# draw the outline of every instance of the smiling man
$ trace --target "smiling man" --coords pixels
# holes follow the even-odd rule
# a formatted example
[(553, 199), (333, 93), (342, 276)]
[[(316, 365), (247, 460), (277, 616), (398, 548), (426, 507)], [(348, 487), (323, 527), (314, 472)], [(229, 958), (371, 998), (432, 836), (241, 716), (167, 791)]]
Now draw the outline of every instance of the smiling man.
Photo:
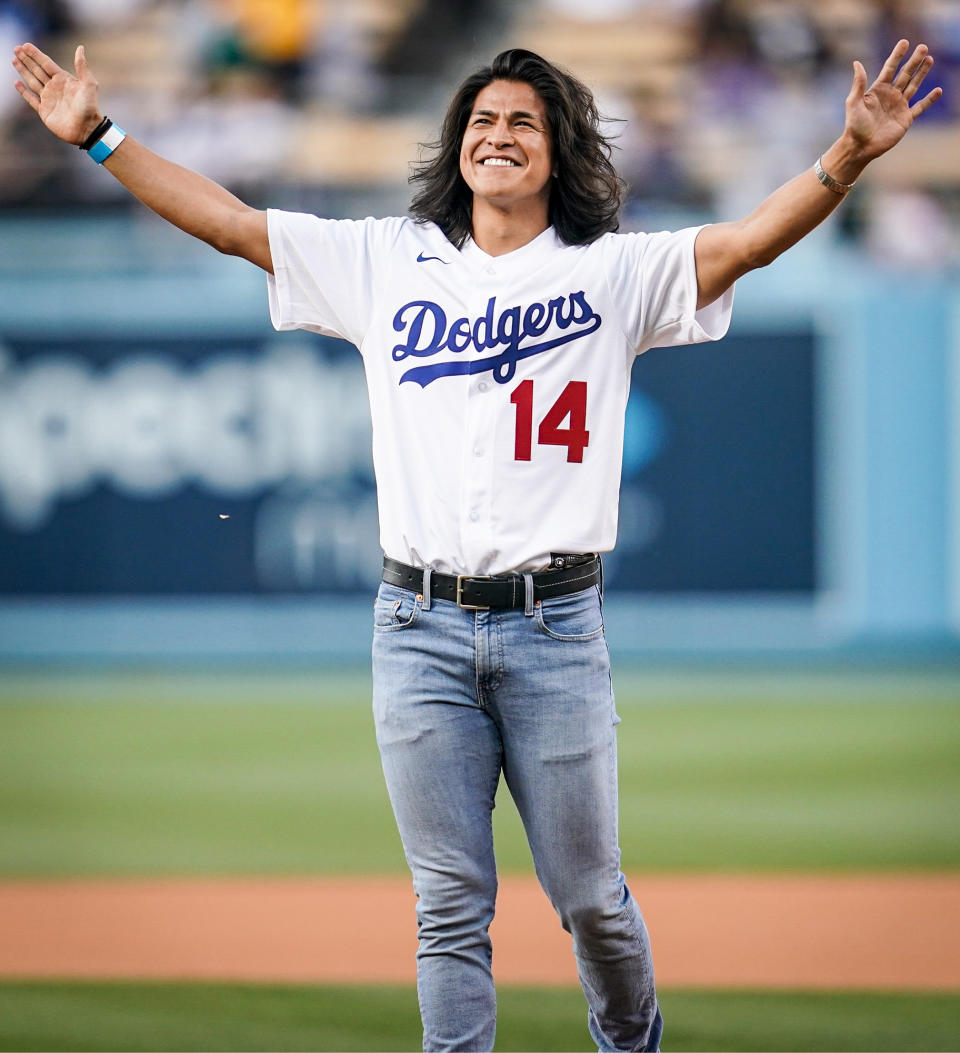
[(544, 230), (544, 219), (548, 216), (553, 160), (552, 140), (544, 103), (529, 83), (497, 79), (478, 92), (463, 137), (460, 155), (460, 170), (465, 183), (473, 195), (473, 225), (484, 239), (480, 246), (492, 256), (499, 256), (521, 247)]
[(416, 171), (411, 217), (336, 221), (295, 213), (253, 210), (213, 182), (158, 157), (104, 118), (83, 48), (77, 48), (74, 77), (30, 43), (14, 50), (19, 92), (55, 135), (86, 150), (156, 213), (219, 250), (246, 258), (267, 272), (270, 314), (277, 329), (305, 329), (350, 339), (363, 355), (371, 406), (384, 570), (374, 612), (374, 712), (383, 768), (418, 899), (418, 986), (426, 1050), (489, 1050), (493, 1047), (496, 1011), (489, 936), (497, 885), (490, 816), (502, 774), (524, 823), (539, 879), (572, 938), (592, 1036), (601, 1050), (657, 1050), (662, 1030), (647, 930), (621, 871), (617, 828), (616, 717), (602, 615), (600, 554), (615, 544), (625, 409), (633, 358), (648, 349), (720, 338), (729, 326), (734, 281), (771, 261), (832, 213), (869, 162), (896, 144), (941, 91), (912, 102), (933, 62), (925, 47), (899, 41), (869, 91), (864, 67), (856, 62), (843, 132), (821, 157), (742, 220), (672, 233), (617, 234), (621, 187), (590, 91), (569, 74), (528, 51), (508, 50), (464, 82), (453, 97), (432, 157)]

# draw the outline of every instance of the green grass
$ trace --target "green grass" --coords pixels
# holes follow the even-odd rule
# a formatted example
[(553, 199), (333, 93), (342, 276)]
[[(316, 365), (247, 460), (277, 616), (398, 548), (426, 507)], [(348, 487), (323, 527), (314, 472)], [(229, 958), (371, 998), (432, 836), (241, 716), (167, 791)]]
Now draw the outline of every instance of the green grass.
[[(404, 865), (377, 762), (366, 675), (248, 672), (4, 675), (0, 681), (0, 876), (403, 872)], [(651, 870), (954, 868), (960, 865), (960, 678), (949, 675), (710, 674), (618, 676), (624, 850), (626, 866)], [(0, 1050), (391, 1050), (420, 1048), (416, 996), (408, 989), (182, 984), (13, 982), (0, 985)], [(960, 1048), (960, 994), (669, 992), (663, 993), (667, 1050), (954, 1050)], [(499, 1050), (588, 1050), (583, 998), (572, 991), (505, 988), (500, 991)], [(516, 811), (504, 796), (496, 813), (499, 858), (503, 870), (530, 870)]]
[[(0, 876), (404, 872), (403, 859), (379, 769), (365, 675), (258, 672), (4, 675), (0, 681)], [(619, 676), (623, 848), (626, 867), (644, 870), (954, 868), (960, 865), (960, 677), (778, 674)], [(504, 791), (496, 812), (498, 854), (503, 871), (529, 871), (528, 853), (515, 811)]]
[[(99, 1051), (213, 1050), (419, 1050), (420, 1028), (414, 991), (403, 988), (260, 986), (206, 984), (83, 983), (60, 984), (24, 982), (0, 985), (0, 1050)], [(956, 1050), (960, 1044), (960, 994), (898, 995), (883, 993), (787, 993), (667, 991), (661, 997), (666, 1024), (665, 1050), (834, 1050)], [(589, 1050), (583, 999), (578, 990), (503, 988), (499, 993), (498, 1051)]]

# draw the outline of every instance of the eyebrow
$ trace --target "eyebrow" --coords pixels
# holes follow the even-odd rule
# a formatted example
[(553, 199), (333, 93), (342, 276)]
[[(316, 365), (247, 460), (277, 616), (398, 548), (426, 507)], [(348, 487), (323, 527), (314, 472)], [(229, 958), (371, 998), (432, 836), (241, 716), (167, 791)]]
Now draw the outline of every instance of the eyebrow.
[[(530, 118), (544, 123), (544, 118), (538, 114), (522, 110), (518, 110), (507, 114), (508, 117), (513, 119), (520, 118)], [(472, 116), (497, 116), (497, 111), (489, 109), (474, 110)]]

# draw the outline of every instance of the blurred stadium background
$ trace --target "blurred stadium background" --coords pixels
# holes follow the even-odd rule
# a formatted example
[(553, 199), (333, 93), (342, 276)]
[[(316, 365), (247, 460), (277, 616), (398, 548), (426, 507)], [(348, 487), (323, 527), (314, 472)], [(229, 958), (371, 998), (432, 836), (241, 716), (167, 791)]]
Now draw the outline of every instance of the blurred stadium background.
[[(946, 0), (228, 0), (0, 0), (0, 51), (31, 38), (67, 67), (83, 41), (109, 114), (149, 146), (224, 183), (250, 203), (352, 217), (405, 212), (409, 163), (435, 134), (452, 85), (503, 46), (528, 46), (569, 67), (594, 88), (618, 138), (618, 166), (630, 185), (623, 229), (670, 229), (744, 214), (775, 186), (811, 163), (840, 131), (853, 57), (872, 74), (898, 37), (929, 43), (945, 96), (893, 154), (876, 163), (829, 223), (772, 267), (740, 282), (731, 334), (721, 345), (647, 353), (637, 361), (628, 412), (619, 546), (606, 562), (609, 642), (623, 682), (617, 699), (652, 725), (659, 759), (651, 798), (642, 736), (625, 744), (629, 837), (665, 846), (653, 867), (704, 869), (957, 869), (960, 658), (960, 1)], [(401, 871), (365, 713), (371, 596), (380, 568), (367, 410), (360, 358), (344, 343), (270, 329), (263, 275), (165, 228), (83, 155), (53, 140), (11, 89), (0, 97), (0, 497), (0, 742), (7, 743), (0, 797), (0, 873), (15, 878), (101, 874)], [(313, 839), (314, 807), (346, 807), (336, 778), (316, 780), (325, 742), (336, 746), (357, 807)], [(283, 759), (299, 740), (292, 728), (320, 746), (293, 776)], [(505, 820), (506, 867), (527, 868), (520, 833)], [(912, 1023), (894, 1046), (841, 1046), (841, 1031), (826, 1032), (820, 1048), (957, 1048), (909, 1045)], [(754, 767), (765, 748), (781, 767), (782, 782)], [(22, 1034), (0, 1031), (3, 1048), (29, 1048)], [(256, 731), (224, 740), (218, 721)]]

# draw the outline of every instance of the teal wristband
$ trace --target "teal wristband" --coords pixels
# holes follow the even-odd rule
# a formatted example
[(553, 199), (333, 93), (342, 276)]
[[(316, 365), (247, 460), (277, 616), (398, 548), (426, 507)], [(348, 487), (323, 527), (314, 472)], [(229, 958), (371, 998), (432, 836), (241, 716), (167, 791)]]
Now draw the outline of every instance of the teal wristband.
[(93, 146), (89, 148), (88, 154), (96, 163), (101, 165), (125, 139), (126, 133), (114, 123)]

